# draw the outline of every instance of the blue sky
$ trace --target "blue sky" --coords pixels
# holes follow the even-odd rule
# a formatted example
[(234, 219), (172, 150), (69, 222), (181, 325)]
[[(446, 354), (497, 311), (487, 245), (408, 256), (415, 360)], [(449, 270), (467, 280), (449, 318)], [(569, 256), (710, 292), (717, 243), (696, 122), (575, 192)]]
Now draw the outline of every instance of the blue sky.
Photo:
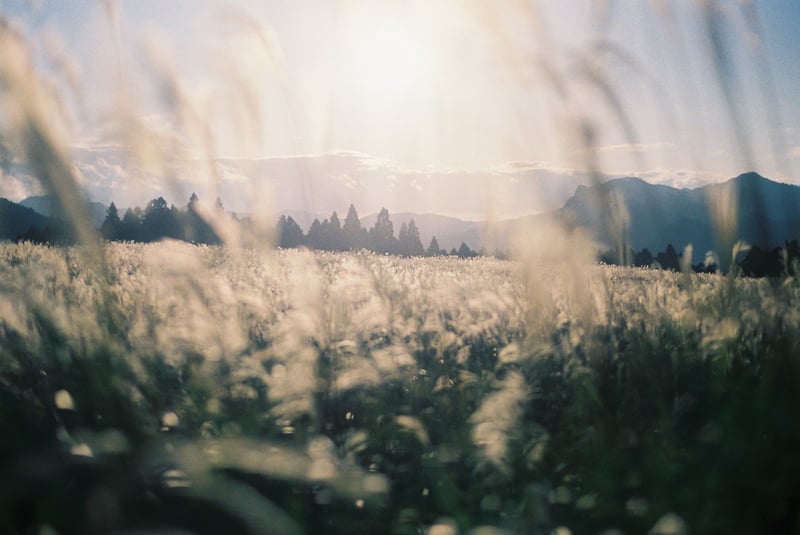
[[(120, 106), (160, 134), (178, 133), (190, 154), (243, 159), (324, 154), (334, 151), (356, 151), (406, 169), (475, 172), (521, 161), (552, 170), (580, 171), (592, 166), (609, 175), (637, 175), (652, 181), (687, 187), (720, 180), (751, 169), (787, 182), (798, 182), (800, 151), (800, 3), (793, 0), (717, 1), (574, 0), (562, 2), (511, 0), (507, 2), (456, 1), (279, 0), (262, 2), (197, 0), (71, 0), (0, 0), (0, 10), (24, 30), (43, 73), (52, 67), (47, 57), (54, 41), (79, 74), (84, 110), (73, 113), (68, 144), (84, 147), (125, 144), (119, 133)], [(178, 100), (166, 93), (178, 86)], [(721, 48), (711, 46), (715, 31)]]

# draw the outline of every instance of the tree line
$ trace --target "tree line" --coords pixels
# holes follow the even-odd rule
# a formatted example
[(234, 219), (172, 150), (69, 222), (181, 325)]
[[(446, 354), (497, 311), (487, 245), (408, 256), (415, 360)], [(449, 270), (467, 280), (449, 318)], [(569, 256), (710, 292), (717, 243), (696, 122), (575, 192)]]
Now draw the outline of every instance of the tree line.
[[(211, 244), (221, 244), (221, 239), (199, 211), (199, 198), (193, 193), (184, 211), (174, 205), (169, 205), (162, 196), (150, 201), (143, 210), (139, 206), (128, 208), (121, 218), (114, 202), (109, 205), (105, 218), (99, 230), (101, 237), (110, 241), (155, 242), (165, 238), (169, 238), (196, 243)], [(35, 243), (64, 244), (74, 243), (78, 240), (69, 222), (53, 220), (59, 224), (49, 224), (40, 229), (32, 225), (27, 232), (16, 237), (15, 242), (26, 241)], [(221, 215), (225, 213), (222, 204), (218, 198), (214, 210)]]
[(368, 250), (378, 253), (405, 256), (428, 256), (451, 255), (463, 258), (477, 256), (481, 254), (471, 250), (463, 241), (458, 249), (453, 248), (449, 253), (440, 247), (437, 238), (433, 235), (426, 249), (421, 241), (419, 230), (413, 218), (401, 224), (397, 238), (394, 234), (394, 225), (386, 208), (381, 209), (373, 226), (368, 229), (362, 226), (355, 206), (351, 204), (344, 222), (341, 222), (336, 212), (332, 213), (331, 217), (320, 222), (318, 218), (313, 219), (307, 234), (291, 216), (282, 215), (277, 222), (275, 231), (278, 246), (284, 248), (307, 247), (313, 249), (333, 251)]
[[(402, 256), (432, 256), (449, 255), (465, 258), (483, 255), (483, 251), (475, 252), (462, 242), (459, 248), (448, 251), (440, 246), (434, 235), (426, 248), (422, 244), (418, 227), (413, 219), (401, 224), (397, 238), (388, 210), (382, 207), (372, 228), (362, 227), (355, 205), (351, 204), (343, 224), (334, 210), (330, 217), (321, 221), (314, 219), (307, 234), (291, 216), (281, 215), (275, 226), (276, 245), (282, 248), (306, 247), (312, 249), (335, 251), (367, 250), (382, 254), (392, 254)], [(193, 192), (184, 210), (168, 204), (162, 196), (152, 200), (142, 210), (139, 206), (128, 208), (121, 218), (115, 204), (111, 202), (100, 230), (101, 237), (110, 241), (152, 242), (167, 238), (202, 244), (221, 244), (221, 238), (201, 213), (199, 198)], [(752, 277), (800, 276), (800, 246), (797, 239), (771, 249), (753, 246), (737, 257), (735, 263), (740, 273)], [(720, 270), (713, 258), (694, 264), (684, 263), (683, 254), (677, 252), (671, 243), (664, 250), (653, 255), (648, 248), (628, 252), (629, 264), (635, 266), (680, 271), (685, 267), (699, 273), (712, 273)], [(67, 243), (76, 241), (68, 224), (60, 226), (49, 225), (43, 229), (32, 227), (24, 234), (17, 237), (15, 241), (29, 241), (37, 243)], [(611, 265), (623, 265), (613, 250), (599, 253), (599, 262)], [(241, 224), (247, 224), (246, 220), (240, 221), (233, 215), (226, 215), (221, 201), (217, 199), (213, 209), (220, 216), (224, 215)]]
[[(276, 244), (282, 248), (306, 247), (312, 249), (332, 251), (368, 250), (378, 253), (405, 256), (425, 256), (452, 255), (464, 258), (480, 255), (463, 242), (458, 249), (453, 248), (449, 252), (441, 248), (436, 237), (432, 237), (427, 247), (422, 244), (419, 230), (414, 220), (401, 224), (397, 238), (388, 210), (382, 207), (373, 226), (368, 229), (362, 226), (355, 206), (351, 204), (344, 222), (340, 221), (336, 212), (321, 222), (315, 218), (306, 234), (301, 227), (291, 216), (280, 215), (275, 228)], [(200, 213), (198, 196), (193, 193), (184, 211), (173, 205), (169, 206), (162, 196), (151, 200), (143, 210), (138, 207), (128, 208), (121, 218), (114, 202), (110, 204), (100, 230), (101, 237), (110, 241), (152, 242), (167, 238), (205, 244), (219, 244), (222, 240)], [(20, 238), (31, 241), (52, 241), (34, 228), (27, 235)], [(224, 214), (224, 208), (218, 198), (213, 209), (220, 215)], [(247, 224), (246, 220), (238, 223)]]
[[(100, 233), (103, 238), (112, 241), (152, 242), (167, 238), (205, 244), (220, 244), (221, 239), (212, 227), (200, 213), (198, 196), (193, 193), (184, 211), (173, 205), (169, 206), (162, 196), (150, 201), (143, 210), (139, 207), (128, 208), (121, 219), (116, 205), (112, 202), (107, 210), (105, 218), (100, 228)], [(220, 215), (225, 213), (221, 202), (218, 198), (213, 209)]]
[[(800, 273), (800, 245), (796, 239), (789, 241), (785, 241), (784, 246), (770, 249), (754, 246), (739, 254), (734, 261), (740, 273), (749, 277), (768, 277), (775, 278), (785, 276), (799, 277)], [(683, 254), (676, 251), (672, 244), (668, 244), (665, 250), (653, 255), (646, 247), (637, 252), (630, 252), (633, 266), (668, 270), (679, 272), (684, 264)], [(692, 271), (700, 273), (714, 273), (719, 271), (719, 266), (713, 257), (708, 257), (706, 261), (687, 265)], [(599, 260), (603, 263), (611, 265), (621, 265), (614, 251), (607, 251), (599, 254)]]

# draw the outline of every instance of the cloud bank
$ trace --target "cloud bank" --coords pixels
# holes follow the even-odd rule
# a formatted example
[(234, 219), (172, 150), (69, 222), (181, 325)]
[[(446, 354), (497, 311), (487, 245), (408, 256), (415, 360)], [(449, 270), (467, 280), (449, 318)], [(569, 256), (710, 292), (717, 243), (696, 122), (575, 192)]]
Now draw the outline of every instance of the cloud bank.
[[(88, 198), (106, 203), (113, 201), (120, 207), (143, 205), (158, 195), (179, 206), (185, 204), (193, 192), (210, 201), (219, 197), (228, 210), (243, 214), (272, 214), (284, 211), (304, 211), (317, 214), (344, 213), (352, 202), (362, 214), (374, 213), (384, 206), (391, 212), (437, 213), (472, 220), (502, 219), (543, 212), (558, 208), (573, 194), (578, 185), (591, 183), (589, 175), (583, 172), (542, 162), (508, 162), (489, 169), (430, 168), (416, 169), (400, 166), (390, 160), (355, 151), (250, 159), (219, 159), (211, 162), (183, 157), (171, 163), (169, 168), (155, 169), (136, 164), (122, 148), (107, 146), (76, 147), (71, 151), (74, 172)], [(722, 181), (730, 177), (700, 171), (657, 169), (637, 175), (648, 182), (682, 188), (693, 188)], [(41, 192), (36, 180), (19, 165), (4, 165), (0, 195), (15, 201)], [(608, 173), (604, 178), (627, 176), (631, 173)]]

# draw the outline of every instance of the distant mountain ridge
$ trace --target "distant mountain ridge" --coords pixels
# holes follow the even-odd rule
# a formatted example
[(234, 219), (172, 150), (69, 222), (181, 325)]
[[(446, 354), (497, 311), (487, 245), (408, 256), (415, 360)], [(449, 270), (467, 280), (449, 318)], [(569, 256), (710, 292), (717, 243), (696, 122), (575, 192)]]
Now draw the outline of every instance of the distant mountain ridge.
[[(724, 182), (693, 189), (678, 189), (667, 186), (650, 184), (638, 178), (631, 177), (615, 179), (591, 187), (579, 186), (573, 196), (551, 216), (568, 225), (584, 229), (599, 245), (611, 247), (615, 240), (607, 222), (608, 218), (602, 207), (616, 205), (627, 220), (626, 237), (630, 248), (637, 250), (647, 247), (652, 253), (661, 250), (669, 243), (680, 249), (692, 243), (695, 261), (702, 259), (706, 251), (713, 250), (720, 254), (729, 253), (719, 248), (729, 247), (731, 241), (742, 240), (750, 244), (768, 248), (783, 245), (784, 241), (800, 238), (800, 186), (775, 182), (751, 171)], [(729, 229), (728, 236), (721, 235), (719, 229)]]
[[(508, 249), (512, 236), (518, 231), (554, 221), (582, 231), (592, 239), (599, 249), (614, 247), (616, 235), (608, 223), (610, 213), (626, 219), (625, 244), (635, 252), (647, 247), (653, 254), (671, 244), (680, 251), (688, 244), (693, 244), (693, 262), (701, 261), (709, 249), (725, 256), (733, 241), (739, 240), (768, 249), (783, 245), (786, 240), (800, 239), (800, 186), (777, 182), (750, 171), (724, 182), (693, 189), (679, 189), (668, 186), (651, 184), (635, 177), (618, 178), (590, 186), (579, 185), (562, 207), (552, 212), (495, 222), (471, 221), (436, 214), (403, 212), (390, 214), (396, 236), (402, 224), (414, 219), (425, 247), (435, 235), (441, 247), (448, 250), (459, 247), (462, 241), (475, 251), (484, 248), (488, 251)], [(41, 196), (28, 198), (17, 204), (0, 198), (0, 239), (13, 239), (31, 229), (62, 224), (58, 218), (46, 215), (54, 213), (52, 198)], [(292, 216), (306, 233), (314, 218), (323, 220), (331, 216), (295, 210), (281, 213)], [(88, 202), (95, 227), (102, 224), (106, 208), (102, 203)], [(375, 224), (376, 214), (369, 214), (360, 219), (362, 227), (369, 229)], [(346, 215), (344, 211), (337, 214), (342, 223)], [(729, 229), (728, 235), (720, 234), (719, 228)]]
[[(625, 237), (628, 247), (636, 251), (647, 248), (654, 254), (671, 243), (678, 251), (692, 243), (694, 262), (702, 261), (707, 251), (728, 254), (733, 241), (739, 240), (766, 248), (781, 246), (786, 240), (800, 239), (800, 187), (771, 180), (751, 171), (724, 182), (693, 189), (680, 189), (665, 185), (651, 184), (637, 177), (621, 177), (590, 186), (579, 185), (561, 208), (546, 213), (492, 222), (463, 220), (434, 214), (404, 212), (390, 215), (397, 233), (401, 224), (413, 218), (426, 245), (433, 235), (445, 249), (457, 248), (462, 241), (475, 251), (484, 248), (488, 251), (508, 249), (516, 232), (534, 226), (555, 222), (584, 231), (596, 244), (598, 249), (613, 248), (615, 242), (614, 233), (608, 224), (609, 206), (616, 206), (614, 213), (623, 215), (627, 221)], [(283, 215), (292, 215), (306, 231), (315, 216), (321, 220), (331, 216), (315, 215), (300, 211), (286, 211)], [(362, 227), (369, 228), (374, 225), (376, 214), (361, 217)], [(731, 234), (727, 243), (717, 230), (721, 224), (727, 224)], [(716, 221), (718, 215), (730, 218), (726, 221)]]
[(56, 220), (42, 215), (32, 209), (0, 197), (0, 240), (12, 240), (25, 233), (33, 227), (41, 231), (46, 227), (59, 224)]
[[(31, 196), (24, 199), (17, 204), (34, 210), (42, 215), (63, 220), (68, 220), (60, 210), (55, 198), (51, 195), (42, 195), (40, 196)], [(108, 208), (105, 204), (93, 201), (85, 201), (93, 227), (100, 227), (104, 219)]]

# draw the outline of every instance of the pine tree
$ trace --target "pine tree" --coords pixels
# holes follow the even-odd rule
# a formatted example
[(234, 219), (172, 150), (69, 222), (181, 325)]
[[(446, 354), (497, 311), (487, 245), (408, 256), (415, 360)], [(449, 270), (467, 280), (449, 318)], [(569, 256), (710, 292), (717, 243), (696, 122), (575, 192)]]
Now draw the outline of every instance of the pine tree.
[(364, 228), (363, 230), (356, 210), (353, 204), (351, 204), (348, 211), (344, 224), (342, 228), (343, 244), (344, 248), (350, 250), (354, 250), (362, 248), (366, 246), (366, 243), (364, 239)]
[(196, 194), (193, 192), (187, 205), (187, 210), (184, 218), (184, 234), (186, 240), (197, 243), (212, 244), (220, 243), (221, 241), (211, 226), (201, 214), (200, 200)]
[(169, 209), (169, 216), (168, 226), (165, 230), (165, 234), (166, 236), (174, 239), (186, 241), (185, 226), (183, 223), (184, 215), (173, 203)]
[(101, 234), (103, 238), (113, 241), (121, 239), (122, 227), (122, 222), (119, 217), (117, 208), (112, 201), (107, 210), (105, 219), (102, 224), (101, 229)]
[(334, 211), (331, 216), (327, 229), (326, 241), (328, 245), (328, 249), (332, 251), (338, 251), (345, 250), (342, 228), (336, 212)]
[(425, 251), (421, 241), (419, 231), (412, 217), (408, 224), (407, 233), (407, 254), (411, 256), (423, 256)]
[(283, 247), (283, 239), (284, 229), (286, 226), (286, 215), (281, 215), (275, 225), (274, 233), (277, 246), (279, 247)]
[(321, 224), (321, 229), (319, 241), (318, 249), (325, 250), (331, 250), (329, 239), (330, 235), (330, 224), (328, 219), (324, 219)]
[(475, 256), (472, 250), (467, 246), (465, 242), (462, 241), (459, 250), (457, 251), (457, 255), (462, 258), (467, 258)]
[(303, 245), (304, 239), (304, 235), (302, 229), (291, 216), (287, 217), (283, 214), (279, 220), (277, 225), (276, 232), (278, 239), (278, 245), (283, 248), (294, 248)]
[(306, 244), (309, 248), (316, 249), (322, 249), (323, 243), (323, 230), (322, 225), (319, 220), (315, 218), (310, 227), (306, 239)]
[(438, 256), (447, 253), (441, 250), (437, 238), (433, 236), (426, 252), (426, 256)]
[(382, 208), (373, 227), (369, 232), (370, 246), (373, 251), (380, 253), (394, 253), (396, 249), (396, 241), (394, 237), (393, 226), (389, 216), (388, 210)]
[(680, 271), (680, 259), (682, 255), (679, 255), (675, 250), (672, 244), (669, 243), (665, 252), (659, 252), (656, 257), (656, 260), (660, 265), (662, 269), (676, 271)]
[(396, 252), (400, 255), (405, 256), (409, 256), (408, 231), (408, 227), (406, 223), (402, 222), (398, 236)]
[(130, 241), (138, 241), (142, 239), (142, 208), (136, 207), (134, 208), (128, 208), (123, 216), (122, 221), (119, 239)]
[(646, 247), (633, 255), (633, 265), (637, 267), (648, 267), (652, 264), (654, 260), (652, 255), (650, 251)]
[(150, 201), (145, 209), (142, 221), (142, 240), (148, 242), (157, 241), (167, 236), (166, 232), (170, 225), (170, 212), (166, 201), (163, 197), (159, 197)]

